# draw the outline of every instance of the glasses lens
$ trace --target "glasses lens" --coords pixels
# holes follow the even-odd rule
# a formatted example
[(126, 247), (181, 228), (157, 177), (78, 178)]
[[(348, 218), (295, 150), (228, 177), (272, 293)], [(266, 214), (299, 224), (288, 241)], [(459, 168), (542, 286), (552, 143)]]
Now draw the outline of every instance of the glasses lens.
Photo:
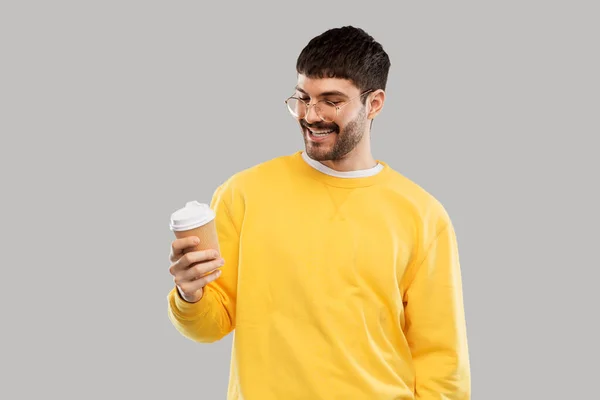
[[(314, 110), (319, 118), (326, 122), (334, 122), (336, 115), (336, 107), (332, 103), (324, 101), (320, 101), (314, 106), (315, 110)], [(289, 98), (287, 101), (287, 107), (290, 113), (296, 118), (300, 119), (305, 118), (307, 110), (306, 104), (302, 101), (295, 98)]]
[(287, 106), (289, 111), (294, 117), (299, 118), (304, 118), (306, 112), (306, 108), (305, 104), (297, 99), (293, 98), (291, 98), (287, 100)]
[(336, 115), (336, 107), (331, 102), (321, 101), (315, 106), (317, 115), (325, 122), (334, 122)]

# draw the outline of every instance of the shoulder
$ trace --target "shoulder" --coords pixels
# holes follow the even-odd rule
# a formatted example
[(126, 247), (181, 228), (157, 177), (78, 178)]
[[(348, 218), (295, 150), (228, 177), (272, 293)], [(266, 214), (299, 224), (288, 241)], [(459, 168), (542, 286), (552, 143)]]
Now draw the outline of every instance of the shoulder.
[(397, 201), (410, 208), (413, 214), (422, 226), (428, 226), (435, 231), (443, 229), (451, 223), (449, 214), (444, 206), (438, 198), (428, 190), (418, 183), (396, 170), (390, 167), (390, 177), (385, 187), (385, 191)]
[(272, 185), (284, 178), (290, 171), (293, 160), (296, 154), (289, 154), (272, 158), (261, 162), (239, 171), (234, 174), (223, 181), (217, 189), (215, 193), (236, 193), (241, 196), (248, 191), (258, 187), (260, 188)]

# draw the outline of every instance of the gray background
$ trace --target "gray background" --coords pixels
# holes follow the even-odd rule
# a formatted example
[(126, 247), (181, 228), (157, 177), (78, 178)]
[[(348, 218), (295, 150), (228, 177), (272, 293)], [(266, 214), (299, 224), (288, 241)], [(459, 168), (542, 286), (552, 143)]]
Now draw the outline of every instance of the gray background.
[(296, 83), (295, 60), (305, 43), (328, 28), (350, 24), (361, 27), (382, 43), (392, 60), (385, 108), (373, 127), (373, 154), (427, 189), (445, 205), (455, 224), (460, 246), (472, 371), (473, 399), (592, 399), (597, 395), (599, 345), (597, 278), (598, 206), (599, 14), (592, 1), (413, 2), (389, 3), (305, 2), (268, 4), (136, 1), (54, 2), (5, 1), (0, 4), (0, 113), (2, 312), (0, 398), (9, 399), (225, 398), (231, 336), (214, 345), (197, 345), (178, 334), (167, 319), (166, 296), (173, 283), (167, 270), (171, 233), (167, 227), (169, 214), (190, 199), (208, 201), (216, 185), (240, 169), (302, 148), (301, 132), (282, 104)]

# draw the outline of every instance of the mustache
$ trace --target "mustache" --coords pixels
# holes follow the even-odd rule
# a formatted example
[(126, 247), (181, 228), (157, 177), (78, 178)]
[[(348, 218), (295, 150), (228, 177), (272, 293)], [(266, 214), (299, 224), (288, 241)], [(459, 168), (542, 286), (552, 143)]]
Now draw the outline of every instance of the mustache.
[(309, 128), (315, 130), (332, 130), (338, 131), (338, 125), (334, 124), (329, 125), (321, 123), (311, 124), (306, 123), (306, 121), (302, 120), (300, 122), (301, 126), (305, 128)]

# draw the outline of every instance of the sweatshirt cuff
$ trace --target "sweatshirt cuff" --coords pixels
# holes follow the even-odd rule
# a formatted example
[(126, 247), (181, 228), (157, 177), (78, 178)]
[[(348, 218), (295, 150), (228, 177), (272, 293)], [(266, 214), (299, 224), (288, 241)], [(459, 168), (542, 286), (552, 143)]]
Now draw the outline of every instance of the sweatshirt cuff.
[(208, 290), (204, 289), (203, 297), (199, 301), (192, 303), (185, 301), (181, 296), (176, 286), (169, 292), (169, 299), (174, 313), (180, 317), (185, 318), (194, 318), (206, 314), (210, 307), (207, 307), (208, 299)]

